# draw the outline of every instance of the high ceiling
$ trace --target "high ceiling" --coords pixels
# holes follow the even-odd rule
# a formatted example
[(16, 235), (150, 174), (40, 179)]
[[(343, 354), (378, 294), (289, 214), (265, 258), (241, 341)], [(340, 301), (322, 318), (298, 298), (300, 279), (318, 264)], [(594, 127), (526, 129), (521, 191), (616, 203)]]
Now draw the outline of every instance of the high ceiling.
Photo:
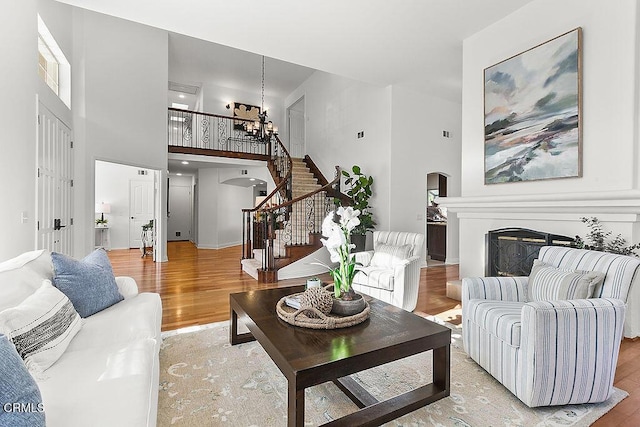
[[(169, 80), (176, 82), (194, 84), (198, 85), (204, 82), (213, 82), (217, 85), (233, 89), (254, 91), (259, 94), (261, 87), (261, 55), (174, 33), (169, 33)], [(283, 99), (307, 79), (315, 70), (305, 67), (270, 58), (265, 58), (265, 96), (270, 97), (275, 97)]]
[[(419, 82), (436, 95), (456, 101), (461, 100), (462, 40), (503, 18), (533, 0), (325, 0), (311, 3), (299, 0), (282, 0), (271, 2), (252, 0), (222, 2), (201, 0), (163, 1), (153, 0), (57, 0), (64, 3), (96, 11), (257, 54), (375, 84), (386, 85), (407, 82)], [(259, 63), (239, 69), (225, 68), (216, 72), (227, 72), (227, 76), (217, 75), (228, 85), (246, 85), (249, 81), (254, 82), (261, 67)], [(181, 44), (189, 41), (181, 37), (172, 37), (170, 43)], [(209, 57), (199, 59), (197, 63), (202, 66), (209, 65)], [(232, 56), (243, 56), (228, 49), (219, 49)], [(186, 49), (202, 49), (201, 41)], [(255, 59), (248, 58), (238, 60), (253, 64)], [(299, 76), (309, 71), (301, 69)], [(274, 79), (273, 90), (278, 86)]]

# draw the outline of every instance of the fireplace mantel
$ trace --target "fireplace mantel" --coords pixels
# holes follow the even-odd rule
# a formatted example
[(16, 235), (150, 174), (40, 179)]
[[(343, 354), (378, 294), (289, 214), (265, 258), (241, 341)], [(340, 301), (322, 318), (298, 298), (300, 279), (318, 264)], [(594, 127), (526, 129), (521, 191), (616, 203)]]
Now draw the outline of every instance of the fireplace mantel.
[[(485, 270), (485, 235), (488, 231), (502, 228), (515, 227), (546, 231), (550, 233), (574, 237), (577, 235), (585, 237), (589, 230), (581, 220), (582, 217), (597, 217), (614, 236), (620, 234), (630, 243), (640, 242), (640, 190), (624, 190), (626, 191), (565, 193), (522, 195), (493, 195), (466, 197), (443, 197), (438, 200), (439, 205), (447, 208), (450, 216), (457, 218), (459, 225), (459, 260), (461, 277), (483, 276)], [(508, 190), (512, 191), (519, 184), (512, 184)]]
[[(496, 195), (461, 197), (451, 197), (441, 198), (437, 200), (440, 206), (445, 207), (452, 212), (461, 213), (477, 213), (488, 212), (511, 213), (544, 213), (577, 214), (581, 216), (587, 216), (599, 214), (618, 214), (640, 215), (640, 190), (626, 190), (620, 191), (583, 193), (564, 193), (521, 195)], [(631, 217), (625, 217), (622, 221), (632, 220)]]

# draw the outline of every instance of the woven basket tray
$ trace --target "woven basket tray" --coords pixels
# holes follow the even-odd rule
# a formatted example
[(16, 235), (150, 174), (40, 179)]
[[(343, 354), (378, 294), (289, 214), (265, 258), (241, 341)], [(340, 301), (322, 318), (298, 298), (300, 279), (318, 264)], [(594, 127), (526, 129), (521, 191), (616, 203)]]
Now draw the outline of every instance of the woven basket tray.
[[(350, 316), (340, 316), (332, 314), (326, 315), (314, 308), (309, 308), (297, 309), (290, 307), (285, 303), (285, 299), (299, 294), (294, 294), (281, 298), (276, 305), (276, 311), (279, 318), (290, 324), (301, 327), (315, 329), (335, 329), (353, 326), (361, 323), (369, 318), (370, 310), (369, 304), (365, 300), (365, 307), (363, 311), (357, 314)], [(313, 312), (317, 317), (310, 317), (306, 315)]]

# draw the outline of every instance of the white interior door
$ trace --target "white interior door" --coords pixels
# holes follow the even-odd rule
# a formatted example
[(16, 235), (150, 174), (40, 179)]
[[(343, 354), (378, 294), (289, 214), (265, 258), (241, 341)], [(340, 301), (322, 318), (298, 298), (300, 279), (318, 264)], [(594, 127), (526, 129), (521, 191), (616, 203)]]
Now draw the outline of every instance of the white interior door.
[(154, 199), (153, 182), (149, 181), (130, 180), (130, 200), (129, 211), (130, 215), (129, 228), (129, 248), (140, 248), (142, 245), (141, 237), (142, 233), (142, 226), (149, 223), (150, 220), (154, 219)]
[(168, 241), (176, 241), (191, 240), (192, 220), (192, 194), (191, 187), (183, 186), (169, 186), (169, 212), (167, 224), (168, 229), (167, 238)]
[(37, 165), (38, 169), (37, 190), (37, 214), (36, 247), (71, 255), (73, 251), (73, 220), (72, 209), (73, 187), (73, 147), (71, 137), (71, 129), (58, 119), (52, 112), (39, 102), (38, 107), (37, 142)]
[(304, 112), (290, 109), (289, 112), (289, 125), (290, 147), (290, 153), (293, 158), (303, 158), (306, 152), (305, 141), (305, 129)]

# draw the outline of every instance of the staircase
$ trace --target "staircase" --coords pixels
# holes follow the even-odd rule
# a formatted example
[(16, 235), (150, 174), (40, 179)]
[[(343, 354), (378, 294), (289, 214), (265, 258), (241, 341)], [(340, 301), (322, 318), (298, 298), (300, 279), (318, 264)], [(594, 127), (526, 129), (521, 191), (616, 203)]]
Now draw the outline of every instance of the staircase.
[(261, 282), (276, 282), (278, 269), (290, 264), (311, 254), (321, 247), (321, 228), (324, 217), (334, 208), (334, 197), (346, 197), (339, 191), (340, 171), (336, 166), (336, 177), (329, 183), (308, 156), (303, 159), (292, 159), (276, 134), (269, 134), (267, 139), (259, 139), (246, 132), (247, 125), (252, 124), (253, 120), (192, 111), (168, 108), (168, 152), (175, 153), (215, 156), (266, 161), (277, 187), (257, 207), (243, 210), (243, 250), (242, 269)]
[(318, 183), (318, 179), (316, 178), (302, 158), (292, 158), (292, 196), (294, 199), (313, 192), (321, 187)]
[[(327, 183), (323, 176), (316, 176), (319, 172), (308, 156), (303, 159), (291, 159), (291, 200), (284, 202), (263, 214), (263, 209), (256, 209), (256, 217), (261, 218), (273, 219), (260, 224), (252, 221), (259, 231), (261, 226), (265, 233), (256, 233), (266, 236), (264, 245), (254, 241), (254, 246), (261, 246), (253, 249), (251, 253), (252, 257), (247, 257), (241, 261), (243, 270), (261, 282), (272, 282), (277, 280), (277, 270), (314, 252), (321, 247), (321, 225), (325, 217), (333, 208), (334, 185), (340, 180), (337, 172), (336, 179), (331, 183)], [(318, 181), (323, 181), (325, 185), (321, 185)], [(311, 169), (316, 170), (314, 174)]]

